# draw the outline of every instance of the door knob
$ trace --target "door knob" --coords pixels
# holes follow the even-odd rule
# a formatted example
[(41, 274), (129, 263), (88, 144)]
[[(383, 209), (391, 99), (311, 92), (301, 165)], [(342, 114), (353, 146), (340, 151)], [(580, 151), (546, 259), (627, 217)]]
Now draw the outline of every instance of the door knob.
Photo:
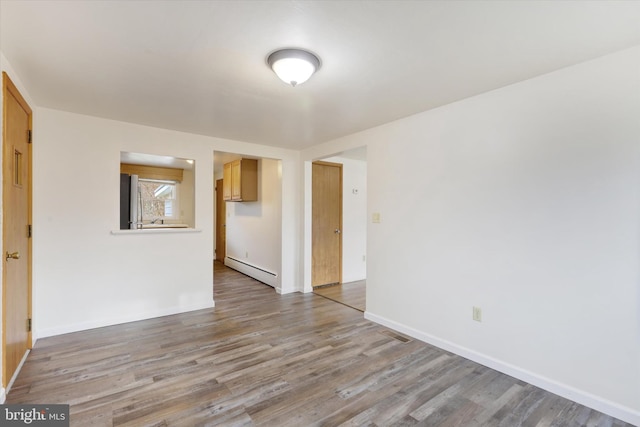
[(13, 259), (19, 259), (20, 257), (20, 256), (19, 252), (17, 252), (9, 253), (7, 250), (6, 255), (6, 260)]
[(339, 229), (335, 229), (334, 232), (336, 234), (340, 234), (341, 232), (341, 230)]

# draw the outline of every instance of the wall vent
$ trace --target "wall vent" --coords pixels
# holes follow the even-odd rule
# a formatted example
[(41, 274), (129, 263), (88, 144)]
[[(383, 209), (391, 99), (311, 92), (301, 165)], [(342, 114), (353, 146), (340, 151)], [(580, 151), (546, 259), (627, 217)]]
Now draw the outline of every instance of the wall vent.
[(387, 336), (404, 343), (408, 343), (408, 342), (412, 341), (411, 338), (405, 336), (390, 330), (382, 330), (384, 331), (380, 331), (380, 333)]

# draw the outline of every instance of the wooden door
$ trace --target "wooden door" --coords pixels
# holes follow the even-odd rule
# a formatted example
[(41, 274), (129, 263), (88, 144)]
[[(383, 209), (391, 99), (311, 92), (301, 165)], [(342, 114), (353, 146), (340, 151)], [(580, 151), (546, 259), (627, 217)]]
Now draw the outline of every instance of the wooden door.
[(3, 194), (2, 198), (3, 214), (3, 249), (2, 253), (3, 267), (3, 333), (2, 337), (3, 353), (3, 385), (6, 387), (15, 373), (26, 352), (31, 346), (30, 318), (31, 314), (31, 243), (30, 234), (31, 212), (31, 109), (7, 75), (3, 72)]
[(226, 255), (226, 203), (223, 196), (224, 180), (222, 179), (216, 181), (216, 248), (215, 252), (217, 261), (223, 262)]
[(312, 282), (313, 287), (341, 283), (342, 262), (342, 165), (325, 162), (314, 162), (312, 166)]

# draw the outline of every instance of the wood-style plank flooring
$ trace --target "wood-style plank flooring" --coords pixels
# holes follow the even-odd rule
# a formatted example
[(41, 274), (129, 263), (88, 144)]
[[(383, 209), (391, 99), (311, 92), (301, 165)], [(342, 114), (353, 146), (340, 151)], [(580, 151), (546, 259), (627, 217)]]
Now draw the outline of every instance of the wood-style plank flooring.
[(70, 403), (71, 426), (378, 426), (401, 425), (452, 426), (626, 426), (622, 422), (498, 372), (416, 340), (409, 340), (363, 318), (361, 312), (313, 294), (277, 295), (273, 289), (217, 263), (215, 275), (215, 308), (41, 339), (30, 354), (5, 403)]
[(366, 281), (364, 280), (330, 286), (314, 288), (313, 292), (316, 294), (358, 310), (364, 313), (366, 306)]

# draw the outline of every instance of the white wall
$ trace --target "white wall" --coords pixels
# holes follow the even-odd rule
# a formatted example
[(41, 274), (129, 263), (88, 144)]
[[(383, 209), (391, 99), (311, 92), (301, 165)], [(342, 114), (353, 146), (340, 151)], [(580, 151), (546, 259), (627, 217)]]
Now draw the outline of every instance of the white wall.
[(226, 202), (226, 209), (227, 219), (226, 226), (226, 256), (234, 258), (242, 262), (275, 274), (280, 278), (281, 254), (279, 250), (273, 250), (281, 247), (281, 204), (282, 192), (280, 162), (272, 159), (259, 159), (258, 164), (258, 202)]
[[(368, 224), (367, 317), (396, 328), (633, 423), (640, 424), (640, 162), (640, 46), (343, 138), (303, 152), (303, 158), (309, 159), (367, 144), (369, 219), (375, 211), (381, 214), (381, 224)], [(472, 320), (472, 306), (481, 306), (483, 317), (481, 324)], [(309, 228), (305, 228), (305, 250), (310, 239)]]
[[(286, 157), (290, 155), (287, 151), (231, 141), (194, 135), (39, 108), (36, 112), (38, 119), (34, 131), (37, 136), (34, 147), (34, 323), (36, 336), (45, 336), (212, 306), (213, 220), (213, 151), (218, 148), (227, 149), (231, 146), (241, 150)], [(118, 179), (120, 150), (195, 159), (195, 227), (202, 231), (197, 233), (136, 234), (113, 235), (109, 232), (118, 228)], [(289, 225), (283, 234), (291, 239), (297, 239), (295, 225)], [(287, 210), (296, 202), (293, 195), (282, 202)], [(295, 289), (295, 281), (282, 284), (284, 290), (290, 292)]]
[[(34, 256), (33, 273), (35, 330), (38, 336), (45, 336), (132, 320), (213, 306), (211, 240), (214, 233), (208, 222), (199, 220), (212, 216), (211, 149), (202, 138), (102, 119), (40, 108), (36, 113), (39, 119), (34, 131), (38, 136), (34, 146)], [(120, 150), (195, 159), (198, 166), (196, 173), (196, 197), (200, 202), (196, 207), (196, 226), (202, 230), (198, 233), (113, 235), (109, 231), (117, 229), (119, 187), (115, 185), (119, 171)]]
[[(322, 160), (329, 162), (343, 164), (343, 197), (342, 252), (342, 282), (346, 283), (366, 279), (366, 248), (367, 204), (367, 187), (366, 183), (367, 173), (367, 166), (366, 161), (340, 157), (331, 157)], [(355, 189), (358, 194), (353, 194)]]

